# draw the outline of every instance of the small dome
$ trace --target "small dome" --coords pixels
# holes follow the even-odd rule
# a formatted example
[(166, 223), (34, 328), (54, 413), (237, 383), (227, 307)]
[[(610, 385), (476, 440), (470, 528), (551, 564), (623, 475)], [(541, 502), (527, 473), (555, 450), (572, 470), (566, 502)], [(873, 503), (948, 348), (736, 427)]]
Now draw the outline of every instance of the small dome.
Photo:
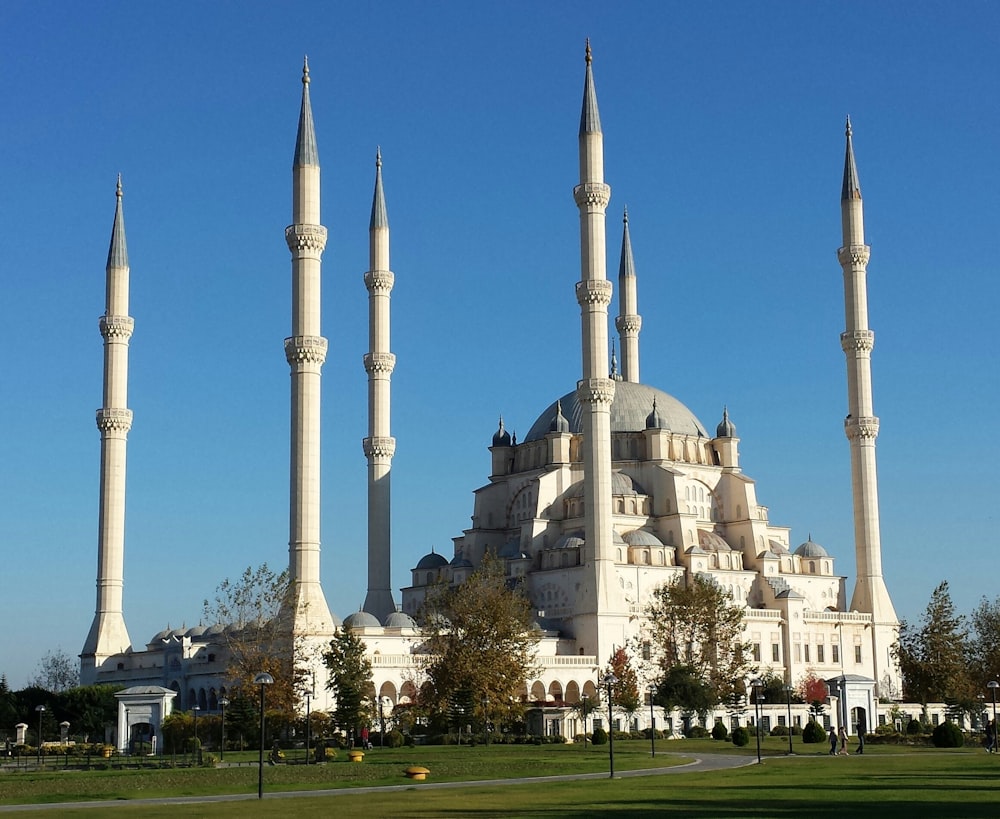
[(152, 644), (169, 637), (171, 629), (167, 628), (162, 630), (153, 636), (150, 641), (150, 644)]
[(416, 629), (418, 627), (414, 619), (405, 613), (400, 611), (394, 611), (388, 615), (384, 624), (386, 628), (401, 628)]
[(382, 625), (373, 614), (360, 610), (345, 618), (343, 622), (343, 626), (350, 629), (367, 628), (373, 627), (378, 628)]
[(663, 547), (664, 545), (655, 534), (644, 529), (636, 529), (626, 533), (622, 536), (624, 540), (629, 546), (640, 547)]
[(812, 541), (810, 533), (809, 539), (796, 548), (794, 554), (801, 557), (810, 558), (823, 558), (829, 556), (826, 550), (820, 545)]
[[(621, 471), (615, 470), (611, 474), (612, 482), (612, 496), (622, 496), (643, 495), (647, 494), (645, 490), (629, 476)], [(584, 482), (581, 480), (574, 484), (569, 490), (568, 497), (582, 497), (584, 493)]]
[(562, 412), (561, 400), (557, 402), (556, 413), (550, 424), (549, 431), (561, 434), (568, 434), (570, 431), (569, 421), (565, 417)]
[(645, 426), (646, 429), (669, 429), (666, 419), (658, 412), (656, 398), (654, 395), (653, 402), (652, 412), (646, 417)]
[(207, 627), (201, 625), (190, 628), (186, 631), (185, 636), (192, 638), (202, 637), (205, 633), (207, 631)]
[(717, 427), (716, 434), (717, 438), (737, 438), (735, 425), (729, 419), (727, 407), (724, 407), (723, 417), (722, 420)]
[(720, 551), (725, 552), (732, 551), (731, 546), (720, 536), (716, 533), (704, 530), (698, 530), (699, 545), (708, 551)]
[(579, 531), (565, 534), (550, 548), (557, 549), (582, 548), (585, 544), (584, 532)]
[(432, 552), (422, 557), (415, 568), (418, 570), (426, 570), (439, 568), (448, 565), (447, 559), (442, 555), (435, 553), (432, 549)]
[(472, 562), (465, 558), (463, 554), (460, 552), (455, 555), (450, 564), (451, 568), (473, 568)]
[(770, 552), (776, 555), (788, 554), (789, 552), (788, 548), (783, 544), (773, 539), (769, 539), (768, 543)]
[(503, 559), (516, 559), (521, 555), (519, 538), (513, 538), (503, 545), (497, 553), (497, 557)]
[(499, 424), (497, 432), (493, 435), (492, 442), (492, 446), (497, 447), (510, 447), (512, 442), (510, 434), (505, 430), (502, 417), (499, 420)]

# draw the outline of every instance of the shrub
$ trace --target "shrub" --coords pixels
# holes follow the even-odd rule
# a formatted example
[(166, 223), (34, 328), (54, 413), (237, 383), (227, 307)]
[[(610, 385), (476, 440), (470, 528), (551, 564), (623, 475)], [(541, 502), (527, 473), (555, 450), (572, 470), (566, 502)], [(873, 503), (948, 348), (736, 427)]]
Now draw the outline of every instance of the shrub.
[(400, 748), (404, 743), (404, 738), (402, 733), (398, 730), (392, 730), (385, 734), (385, 743), (387, 747), (394, 748)]
[(779, 725), (775, 725), (770, 732), (770, 736), (780, 737), (788, 735), (788, 730), (787, 726)]
[(712, 729), (711, 735), (714, 740), (726, 740), (728, 737), (728, 730), (723, 722), (717, 721)]
[(750, 740), (750, 732), (744, 727), (738, 727), (732, 731), (732, 742), (735, 746), (742, 747), (747, 745)]
[(693, 739), (705, 738), (709, 734), (703, 725), (690, 725), (685, 732), (685, 736), (688, 738)]
[(918, 719), (912, 719), (907, 723), (906, 730), (907, 735), (920, 735), (923, 731), (923, 725)]
[(608, 735), (605, 729), (598, 727), (594, 729), (591, 738), (592, 745), (603, 745), (608, 743)]
[(827, 733), (822, 726), (814, 720), (810, 720), (802, 731), (802, 739), (803, 743), (821, 743), (825, 741), (827, 737)]
[(964, 746), (964, 737), (962, 731), (956, 724), (946, 721), (937, 725), (932, 732), (932, 740), (935, 747), (942, 748), (956, 748)]

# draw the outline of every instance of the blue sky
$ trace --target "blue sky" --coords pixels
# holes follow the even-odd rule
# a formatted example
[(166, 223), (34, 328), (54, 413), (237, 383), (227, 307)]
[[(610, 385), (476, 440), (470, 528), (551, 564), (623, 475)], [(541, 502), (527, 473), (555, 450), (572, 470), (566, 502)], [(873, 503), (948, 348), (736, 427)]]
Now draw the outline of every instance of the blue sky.
[(573, 202), (585, 37), (591, 37), (610, 184), (609, 271), (617, 272), (621, 209), (627, 204), (639, 282), (643, 381), (676, 395), (713, 429), (727, 403), (741, 440), (742, 462), (773, 522), (826, 545), (853, 589), (854, 562), (846, 415), (839, 202), (845, 114), (852, 115), (871, 255), (869, 281), (885, 574), (900, 616), (918, 617), (936, 584), (947, 578), (960, 611), (996, 594), (997, 405), (996, 252), (1000, 166), (996, 157), (999, 6), (988, 2), (643, 3), (551, 2), (69, 4), (8, 0), (0, 6), (0, 66), (5, 114), (0, 121), (0, 262), (6, 294), (0, 527), (5, 628), (0, 633), (0, 671), (20, 688), (46, 651), (79, 652), (94, 613), (99, 456), (94, 414), (101, 401), (104, 271), (119, 171), (123, 176), (135, 331), (131, 346), (125, 609), (132, 641), (139, 646), (165, 625), (195, 624), (218, 583), (249, 565), (287, 563), (288, 370), (281, 343), (290, 331), (290, 262), (282, 231), (290, 221), (290, 178), (303, 54), (308, 54), (323, 179), (324, 333), (331, 343), (323, 380), (323, 583), (332, 608), (341, 617), (358, 608), (365, 595), (366, 392), (367, 234), (376, 145), (381, 145), (392, 238), (393, 296), (393, 583), (398, 589), (431, 546), (446, 553), (471, 518), (473, 489), (486, 482), (497, 415), (523, 435), (550, 401), (572, 388), (580, 374), (578, 213)]

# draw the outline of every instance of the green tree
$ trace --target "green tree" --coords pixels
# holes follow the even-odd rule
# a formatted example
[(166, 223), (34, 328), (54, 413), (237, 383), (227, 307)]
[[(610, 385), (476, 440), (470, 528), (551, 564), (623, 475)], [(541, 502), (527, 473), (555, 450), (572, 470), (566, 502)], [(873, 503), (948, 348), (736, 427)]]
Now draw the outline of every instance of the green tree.
[(336, 705), (333, 716), (336, 724), (354, 736), (358, 735), (361, 725), (368, 720), (369, 712), (369, 693), (372, 688), (372, 665), (366, 654), (366, 647), (362, 639), (347, 628), (340, 628), (329, 644), (329, 648), (323, 655), (323, 661), (330, 672), (326, 687), (335, 695)]
[[(697, 669), (687, 665), (678, 663), (671, 666), (657, 685), (656, 703), (669, 711), (677, 708), (686, 716), (697, 713), (702, 721), (709, 710), (715, 706), (719, 699), (709, 683), (705, 681)], [(729, 696), (734, 696), (732, 691)]]
[(947, 581), (943, 581), (934, 591), (918, 627), (906, 622), (901, 622), (899, 638), (894, 650), (903, 676), (905, 696), (924, 705), (931, 701), (944, 701), (960, 705), (966, 712), (973, 709), (980, 686), (973, 684), (969, 672), (968, 662), (970, 646), (963, 617), (955, 613)]
[(204, 617), (206, 622), (228, 626), (220, 637), (227, 651), (230, 696), (241, 695), (253, 699), (258, 692), (252, 681), (260, 673), (269, 673), (275, 682), (267, 688), (267, 708), (290, 718), (295, 714), (306, 673), (302, 642), (291, 634), (286, 614), (294, 604), (294, 588), (287, 569), (277, 574), (265, 563), (256, 568), (248, 567), (236, 581), (227, 578), (217, 587), (213, 601), (204, 600)]
[(456, 692), (471, 691), (469, 724), (510, 724), (520, 719), (520, 692), (535, 669), (534, 652), (539, 636), (532, 627), (530, 603), (520, 590), (508, 585), (502, 562), (487, 554), (479, 568), (462, 584), (454, 587), (440, 586), (430, 591), (422, 612), (425, 660), (423, 669), (428, 681), (421, 689), (421, 703), (437, 719), (445, 718)]
[(19, 721), (18, 716), (18, 711), (17, 698), (10, 688), (5, 674), (0, 676), (0, 731), (5, 731), (9, 730)]
[(991, 601), (984, 597), (970, 616), (971, 633), (970, 638), (970, 663), (974, 684), (978, 684), (981, 689), (989, 680), (1000, 680), (1000, 640), (996, 639), (1000, 632), (1000, 598)]
[(695, 574), (686, 581), (682, 578), (656, 588), (646, 610), (658, 663), (664, 677), (674, 666), (683, 665), (707, 684), (711, 706), (723, 700), (736, 689), (743, 687), (743, 682), (751, 668), (749, 642), (743, 640), (743, 610), (732, 603), (731, 596), (707, 575)]
[(29, 681), (29, 685), (57, 693), (70, 689), (79, 685), (79, 662), (70, 657), (61, 648), (53, 652), (47, 652), (39, 662), (34, 677)]
[(68, 721), (72, 732), (77, 735), (83, 735), (89, 738), (103, 739), (105, 727), (116, 723), (118, 704), (115, 694), (125, 686), (101, 684), (71, 688), (56, 695), (54, 705), (58, 719)]

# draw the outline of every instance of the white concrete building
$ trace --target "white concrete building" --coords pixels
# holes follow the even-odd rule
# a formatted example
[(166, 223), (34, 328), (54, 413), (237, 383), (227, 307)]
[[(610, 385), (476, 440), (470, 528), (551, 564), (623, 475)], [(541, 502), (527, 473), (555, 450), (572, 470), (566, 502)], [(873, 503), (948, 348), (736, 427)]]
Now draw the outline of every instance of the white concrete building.
[[(502, 559), (511, 578), (521, 578), (544, 636), (538, 650), (543, 671), (525, 687), (525, 699), (546, 707), (547, 727), (571, 735), (582, 729), (562, 707), (597, 694), (597, 677), (617, 646), (630, 646), (643, 673), (651, 674), (645, 607), (655, 587), (695, 573), (709, 576), (745, 608), (746, 634), (760, 673), (773, 672), (794, 685), (807, 674), (850, 680), (853, 721), (876, 725), (875, 698), (898, 695), (901, 681), (890, 651), (899, 626), (882, 576), (874, 445), (879, 423), (873, 411), (865, 275), (869, 252), (864, 236), (860, 189), (848, 122), (842, 203), (846, 328), (840, 339), (847, 358), (849, 412), (845, 425), (852, 458), (857, 585), (848, 608), (845, 578), (833, 556), (809, 537), (797, 543), (788, 528), (772, 522), (741, 462), (736, 428), (725, 407), (714, 430), (701, 422), (680, 400), (639, 380), (640, 299), (627, 213), (623, 221), (616, 327), (623, 368), (609, 349), (609, 309), (615, 294), (606, 274), (605, 211), (612, 193), (603, 176), (604, 145), (588, 43), (579, 142), (580, 179), (573, 191), (581, 224), (581, 275), (575, 290), (581, 316), (581, 380), (539, 400), (541, 411), (520, 443), (500, 423), (484, 458), (489, 482), (474, 491), (472, 526), (454, 538), (453, 555), (428, 554), (416, 564), (397, 610), (388, 581), (391, 556), (390, 470), (396, 442), (390, 431), (390, 377), (396, 360), (389, 347), (389, 298), (395, 276), (389, 269), (389, 229), (379, 153), (370, 226), (370, 269), (363, 278), (369, 293), (369, 434), (363, 441), (369, 480), (369, 586), (364, 608), (343, 621), (365, 639), (372, 656), (377, 694), (395, 703), (413, 699), (421, 682), (416, 651), (421, 638), (416, 619), (429, 586), (442, 578), (460, 584), (490, 551)], [(292, 378), (289, 566), (300, 593), (292, 628), (315, 645), (324, 644), (337, 626), (320, 586), (319, 503), (320, 370), (326, 350), (319, 317), (319, 273), (326, 232), (319, 222), (320, 173), (306, 67), (293, 173), (293, 223), (286, 232), (294, 270), (292, 336), (284, 341)], [(146, 646), (131, 648), (124, 639), (88, 640), (82, 656), (86, 680), (162, 685), (180, 693), (177, 707), (214, 709), (225, 686), (224, 624), (160, 632)], [(110, 560), (102, 528), (98, 582), (99, 600), (94, 626), (120, 611), (121, 561)], [(102, 507), (124, 505), (124, 484), (105, 487), (102, 470)], [(321, 673), (313, 708), (327, 708)], [(125, 243), (119, 203), (114, 229)], [(109, 304), (109, 313), (124, 313), (128, 305)]]

